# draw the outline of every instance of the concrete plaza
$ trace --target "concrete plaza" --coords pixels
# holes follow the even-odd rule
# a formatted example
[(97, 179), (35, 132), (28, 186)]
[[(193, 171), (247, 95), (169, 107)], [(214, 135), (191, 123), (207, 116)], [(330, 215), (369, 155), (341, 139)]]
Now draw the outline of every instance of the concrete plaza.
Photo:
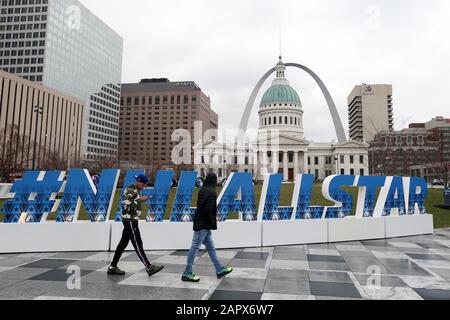
[[(308, 299), (312, 300), (333, 299), (450, 299), (450, 229), (436, 230), (434, 235), (420, 236), (382, 240), (266, 248), (251, 248), (236, 250), (219, 250), (218, 255), (223, 264), (229, 264), (236, 269), (226, 279), (218, 280), (206, 252), (200, 252), (194, 271), (203, 278), (199, 284), (183, 283), (180, 278), (186, 261), (187, 252), (180, 251), (148, 252), (150, 261), (165, 265), (163, 272), (149, 279), (134, 252), (127, 252), (119, 266), (128, 272), (124, 277), (111, 277), (105, 273), (113, 254), (106, 252), (22, 254), (0, 255), (0, 300), (11, 299), (125, 299), (228, 300), (257, 300)], [(68, 272), (74, 266), (81, 271), (81, 288), (70, 290), (67, 285)]]

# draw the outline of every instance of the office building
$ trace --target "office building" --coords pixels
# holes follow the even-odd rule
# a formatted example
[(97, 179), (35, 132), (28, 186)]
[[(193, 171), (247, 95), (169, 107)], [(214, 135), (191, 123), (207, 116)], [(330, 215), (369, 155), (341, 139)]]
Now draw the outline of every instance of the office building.
[(66, 170), (69, 166), (80, 166), (82, 162), (82, 130), (84, 101), (43, 86), (39, 84), (5, 72), (0, 70), (0, 159), (1, 171), (6, 170), (2, 174), (14, 174), (29, 169), (43, 170), (50, 169)]
[(85, 7), (77, 0), (0, 0), (0, 69), (83, 100), (85, 104), (83, 130), (83, 154), (85, 158), (92, 160), (117, 157), (118, 128), (123, 42), (121, 37)]
[(394, 131), (393, 101), (392, 94), (392, 85), (368, 85), (364, 84), (355, 86), (348, 98), (349, 122), (349, 135), (351, 140), (358, 141), (363, 141), (369, 143), (374, 139), (377, 133), (384, 131)]

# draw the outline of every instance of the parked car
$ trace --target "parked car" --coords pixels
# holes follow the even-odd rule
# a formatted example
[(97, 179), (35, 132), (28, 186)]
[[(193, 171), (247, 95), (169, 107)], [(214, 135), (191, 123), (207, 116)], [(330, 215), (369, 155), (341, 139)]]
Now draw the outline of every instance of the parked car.
[(432, 181), (432, 185), (435, 186), (444, 186), (444, 181), (441, 179), (435, 179)]

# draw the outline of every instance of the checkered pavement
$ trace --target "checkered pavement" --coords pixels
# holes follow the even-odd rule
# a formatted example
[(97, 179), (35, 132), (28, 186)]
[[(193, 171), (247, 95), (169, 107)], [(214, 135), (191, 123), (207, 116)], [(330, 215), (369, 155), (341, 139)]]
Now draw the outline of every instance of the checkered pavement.
[[(147, 252), (150, 261), (166, 266), (163, 272), (149, 278), (134, 252), (127, 252), (118, 266), (128, 272), (124, 277), (107, 276), (106, 271), (114, 253), (103, 252), (24, 254), (0, 255), (0, 300), (21, 299), (57, 300), (72, 299), (207, 300), (280, 300), (367, 299), (441, 299), (450, 300), (450, 229), (442, 229), (433, 235), (371, 241), (361, 241), (332, 244), (323, 244), (265, 248), (251, 248), (236, 250), (219, 250), (218, 255), (222, 263), (234, 267), (234, 272), (224, 279), (218, 280), (207, 253), (202, 250), (197, 257), (194, 272), (201, 276), (201, 282), (197, 284), (181, 282), (181, 275), (186, 264), (187, 251), (157, 251)], [(68, 290), (67, 281), (71, 274), (66, 273), (71, 265), (81, 269), (81, 289)]]

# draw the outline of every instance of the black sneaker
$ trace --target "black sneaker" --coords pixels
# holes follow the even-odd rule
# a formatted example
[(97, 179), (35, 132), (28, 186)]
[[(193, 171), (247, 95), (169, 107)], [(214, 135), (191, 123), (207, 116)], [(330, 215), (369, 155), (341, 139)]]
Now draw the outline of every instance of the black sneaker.
[(107, 271), (108, 275), (114, 275), (121, 276), (125, 275), (125, 271), (124, 271), (120, 269), (116, 266), (117, 267), (110, 266)]
[(147, 271), (148, 276), (150, 276), (150, 277), (158, 273), (164, 269), (164, 266), (161, 266), (152, 264), (148, 270)]

